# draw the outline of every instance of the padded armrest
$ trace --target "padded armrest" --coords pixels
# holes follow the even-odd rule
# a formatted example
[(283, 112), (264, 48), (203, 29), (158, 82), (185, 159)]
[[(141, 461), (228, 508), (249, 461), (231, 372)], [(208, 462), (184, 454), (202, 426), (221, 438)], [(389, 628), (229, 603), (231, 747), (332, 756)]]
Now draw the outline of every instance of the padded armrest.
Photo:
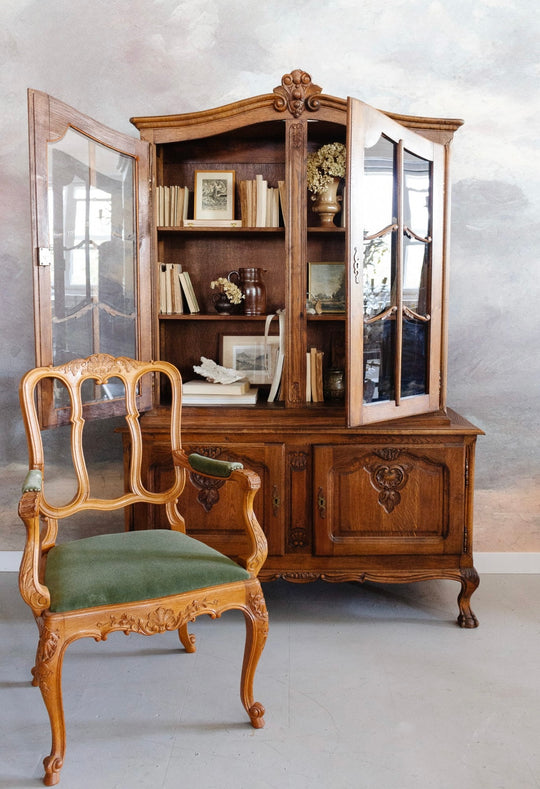
[(23, 483), (22, 490), (22, 494), (29, 492), (37, 492), (41, 491), (42, 487), (42, 474), (41, 470), (37, 469), (30, 469), (27, 474)]
[(204, 456), (197, 453), (191, 453), (188, 458), (191, 468), (196, 472), (207, 474), (214, 476), (226, 478), (235, 470), (243, 469), (242, 463), (238, 462), (233, 462), (215, 459)]

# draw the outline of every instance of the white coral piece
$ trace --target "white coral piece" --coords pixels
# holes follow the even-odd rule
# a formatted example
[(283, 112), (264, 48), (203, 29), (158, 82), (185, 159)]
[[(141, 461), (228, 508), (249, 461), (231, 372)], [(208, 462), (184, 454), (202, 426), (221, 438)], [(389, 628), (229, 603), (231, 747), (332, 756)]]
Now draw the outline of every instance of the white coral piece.
[(193, 369), (198, 374), (204, 377), (208, 382), (226, 384), (235, 382), (244, 378), (243, 374), (232, 368), (227, 368), (219, 365), (214, 361), (201, 356), (202, 365), (198, 366), (194, 365)]

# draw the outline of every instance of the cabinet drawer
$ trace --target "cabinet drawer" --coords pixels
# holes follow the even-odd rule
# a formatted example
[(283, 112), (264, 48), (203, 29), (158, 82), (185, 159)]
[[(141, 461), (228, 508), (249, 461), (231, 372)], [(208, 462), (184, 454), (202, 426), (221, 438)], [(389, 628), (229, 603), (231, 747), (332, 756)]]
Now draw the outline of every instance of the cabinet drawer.
[(461, 553), (463, 545), (465, 495), (465, 447), (461, 446), (435, 444), (418, 446), (384, 446), (378, 445), (314, 446), (314, 520), (315, 552), (320, 555)]

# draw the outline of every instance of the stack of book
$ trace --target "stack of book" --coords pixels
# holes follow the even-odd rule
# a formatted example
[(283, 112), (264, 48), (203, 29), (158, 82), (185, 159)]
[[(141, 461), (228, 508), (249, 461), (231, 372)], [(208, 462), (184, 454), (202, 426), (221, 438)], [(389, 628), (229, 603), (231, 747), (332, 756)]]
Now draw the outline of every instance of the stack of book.
[(200, 379), (183, 382), (183, 392), (182, 401), (183, 405), (253, 405), (257, 402), (258, 388), (250, 386), (249, 381), (245, 379), (226, 384), (214, 383)]
[(256, 175), (255, 180), (243, 180), (239, 182), (242, 223), (244, 227), (279, 227), (280, 196), (283, 210), (283, 201), (284, 181), (278, 181), (278, 187), (270, 187), (262, 175)]
[(169, 264), (159, 263), (160, 312), (163, 314), (180, 314), (184, 313), (184, 302), (188, 312), (193, 313), (199, 313), (200, 309), (188, 271), (182, 271), (182, 264)]
[(187, 187), (175, 186), (158, 186), (156, 190), (156, 222), (159, 227), (178, 227), (183, 225), (187, 218), (189, 199), (189, 191)]

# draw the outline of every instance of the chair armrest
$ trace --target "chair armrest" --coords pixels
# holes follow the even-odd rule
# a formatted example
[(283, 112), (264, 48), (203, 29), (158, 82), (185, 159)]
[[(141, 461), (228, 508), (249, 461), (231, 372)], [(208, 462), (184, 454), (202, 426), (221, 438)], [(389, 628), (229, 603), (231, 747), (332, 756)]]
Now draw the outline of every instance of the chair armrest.
[(188, 461), (193, 471), (201, 474), (223, 478), (229, 478), (233, 471), (243, 469), (243, 465), (238, 462), (232, 462), (211, 458), (195, 453), (191, 453), (188, 457)]
[(22, 493), (33, 492), (37, 492), (41, 491), (42, 487), (42, 473), (40, 469), (30, 469), (27, 474), (23, 483), (22, 488)]
[(218, 460), (193, 453), (188, 456), (183, 450), (173, 451), (174, 462), (190, 473), (232, 482), (240, 487), (242, 494), (242, 506), (241, 510), (244, 529), (250, 541), (250, 552), (248, 556), (236, 557), (238, 562), (255, 577), (266, 559), (268, 550), (266, 538), (253, 510), (253, 500), (260, 487), (260, 477), (256, 472), (244, 468), (241, 463)]

